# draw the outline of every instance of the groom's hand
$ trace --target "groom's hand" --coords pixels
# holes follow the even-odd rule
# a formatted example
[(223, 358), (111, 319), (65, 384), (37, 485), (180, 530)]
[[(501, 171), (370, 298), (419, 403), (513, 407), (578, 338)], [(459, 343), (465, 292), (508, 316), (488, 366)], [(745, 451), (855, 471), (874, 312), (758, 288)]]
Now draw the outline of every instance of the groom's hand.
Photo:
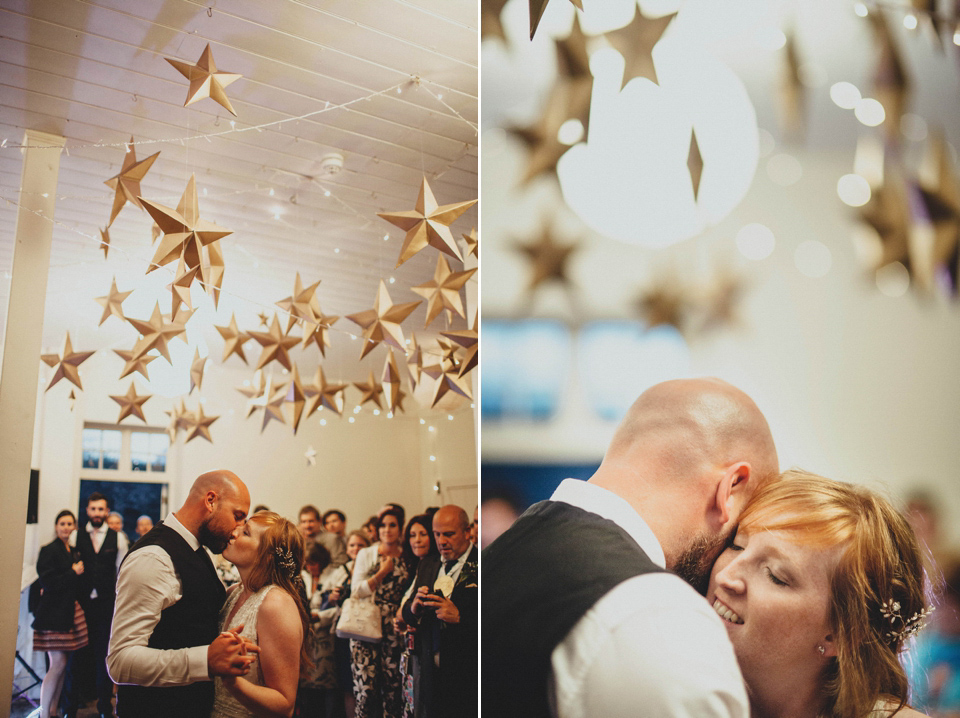
[(241, 676), (246, 674), (250, 665), (256, 658), (255, 654), (259, 652), (259, 647), (247, 641), (238, 635), (244, 626), (240, 625), (231, 631), (221, 633), (208, 647), (208, 675), (213, 676)]

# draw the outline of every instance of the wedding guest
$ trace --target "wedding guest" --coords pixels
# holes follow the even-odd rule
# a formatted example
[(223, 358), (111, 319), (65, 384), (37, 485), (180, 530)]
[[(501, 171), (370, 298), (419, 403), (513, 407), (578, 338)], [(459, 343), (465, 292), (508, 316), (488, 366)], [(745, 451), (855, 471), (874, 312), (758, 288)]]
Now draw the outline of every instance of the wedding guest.
[(377, 538), (378, 515), (371, 515), (361, 527), (361, 529), (369, 542), (375, 542)]
[[(365, 533), (360, 530), (354, 530), (347, 535), (347, 548), (348, 560), (346, 564), (337, 568), (334, 578), (335, 587), (332, 591), (328, 600), (331, 605), (341, 606), (350, 594), (351, 581), (356, 558), (360, 550), (369, 546), (370, 542)], [(343, 689), (344, 704), (347, 718), (355, 718), (355, 699), (352, 686), (352, 663), (350, 653), (350, 640), (345, 638), (335, 637), (334, 644), (334, 652), (338, 683)]]
[(120, 533), (123, 531), (123, 517), (118, 511), (110, 511), (106, 520), (108, 527)]
[(335, 566), (341, 565), (347, 561), (345, 542), (340, 535), (324, 531), (319, 510), (314, 505), (305, 505), (299, 512), (299, 522), (298, 527), (306, 542), (315, 541), (322, 544), (329, 552), (331, 556), (331, 563)]
[(142, 538), (145, 535), (153, 528), (154, 524), (152, 518), (148, 515), (142, 515), (137, 519), (136, 530), (137, 535)]
[(78, 549), (69, 545), (69, 537), (76, 527), (76, 520), (72, 511), (64, 510), (57, 514), (55, 521), (55, 540), (41, 548), (37, 563), (41, 593), (38, 606), (34, 612), (34, 650), (48, 652), (49, 666), (41, 684), (41, 703), (35, 714), (36, 718), (55, 717), (69, 656), (72, 652), (87, 645), (88, 639), (85, 617), (78, 600), (81, 594), (81, 577), (85, 570)]
[(312, 543), (307, 551), (305, 559), (305, 568), (302, 574), (305, 584), (310, 616), (310, 630), (312, 639), (309, 643), (309, 656), (313, 666), (302, 676), (298, 693), (298, 702), (300, 715), (321, 718), (344, 718), (345, 712), (342, 690), (338, 683), (334, 654), (334, 636), (331, 630), (339, 608), (327, 600), (331, 592), (338, 584), (337, 579), (343, 566), (331, 566), (329, 552), (320, 544)]
[(322, 521), (324, 528), (327, 532), (333, 533), (343, 538), (345, 537), (346, 527), (346, 518), (344, 513), (337, 509), (331, 509), (323, 513)]

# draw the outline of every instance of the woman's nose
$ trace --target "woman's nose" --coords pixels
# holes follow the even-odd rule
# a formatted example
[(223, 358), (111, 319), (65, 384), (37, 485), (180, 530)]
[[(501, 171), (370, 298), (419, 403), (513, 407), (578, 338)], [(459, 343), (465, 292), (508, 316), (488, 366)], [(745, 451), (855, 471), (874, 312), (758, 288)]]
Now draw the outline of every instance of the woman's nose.
[(734, 559), (716, 574), (716, 582), (727, 590), (734, 593), (742, 593), (746, 590), (746, 586), (742, 571), (742, 567), (740, 561)]

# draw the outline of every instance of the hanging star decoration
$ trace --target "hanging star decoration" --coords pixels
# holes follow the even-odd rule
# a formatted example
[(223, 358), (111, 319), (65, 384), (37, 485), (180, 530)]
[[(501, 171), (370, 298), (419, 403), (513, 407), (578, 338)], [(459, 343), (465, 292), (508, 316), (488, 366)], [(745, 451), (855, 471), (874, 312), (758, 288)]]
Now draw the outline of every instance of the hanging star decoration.
[[(151, 228), (151, 245), (153, 245), (156, 241), (163, 233), (160, 227), (154, 222)], [(142, 209), (142, 205), (140, 205)]]
[(177, 274), (173, 282), (167, 287), (171, 290), (172, 303), (171, 316), (175, 317), (181, 306), (185, 306), (188, 310), (192, 310), (192, 303), (190, 293), (190, 286), (200, 270), (199, 266), (191, 269), (187, 269), (182, 257), (178, 264)]
[(99, 230), (101, 237), (100, 247), (103, 251), (104, 255), (104, 259), (107, 259), (110, 246), (111, 240), (109, 233), (108, 228), (104, 228)]
[(960, 185), (943, 133), (938, 131), (931, 134), (920, 168), (918, 186), (919, 201), (917, 228), (913, 233), (911, 269), (920, 290), (932, 291), (938, 284), (955, 297), (958, 293), (958, 274), (960, 270)]
[(947, 17), (939, 12), (937, 0), (911, 0), (911, 5), (920, 17), (922, 24), (926, 25), (929, 29), (929, 34), (932, 35), (938, 49), (944, 51), (943, 33), (948, 26), (949, 21)]
[(425, 324), (425, 329), (444, 309), (455, 314), (465, 319), (464, 307), (460, 296), (460, 291), (477, 270), (473, 269), (459, 272), (451, 272), (450, 267), (443, 255), (438, 255), (434, 276), (431, 281), (411, 288), (414, 292), (427, 299), (427, 316)]
[(96, 352), (74, 352), (68, 331), (65, 340), (61, 354), (49, 354), (41, 355), (41, 360), (51, 367), (57, 368), (46, 390), (46, 392), (62, 379), (66, 379), (82, 390), (82, 386), (79, 374), (79, 366)]
[(237, 387), (238, 391), (247, 397), (247, 418), (249, 418), (254, 412), (262, 407), (264, 402), (260, 399), (267, 394), (266, 387), (262, 370), (257, 370), (254, 375), (254, 379), (252, 383), (246, 381), (244, 386)]
[(784, 135), (799, 140), (803, 138), (806, 122), (806, 90), (801, 78), (800, 68), (802, 63), (799, 54), (795, 34), (792, 30), (788, 33), (784, 47), (785, 55), (785, 63), (780, 84), (780, 111), (779, 115), (780, 125)]
[(176, 440), (177, 434), (180, 429), (186, 430), (189, 426), (192, 413), (187, 410), (183, 399), (181, 398), (178, 404), (174, 404), (170, 410), (163, 412), (170, 417), (170, 421), (166, 429), (166, 432), (172, 445)]
[(368, 402), (376, 404), (377, 408), (382, 408), (379, 396), (381, 392), (381, 386), (375, 381), (372, 370), (370, 370), (368, 378), (366, 382), (354, 382), (354, 386), (361, 391), (362, 396), (358, 406), (362, 406)]
[(218, 308), (219, 297), (222, 289), (222, 285), (225, 272), (225, 265), (221, 248), (219, 242), (213, 242), (206, 246), (207, 251), (207, 255), (205, 260), (200, 269), (201, 276), (205, 277), (204, 282), (206, 286), (208, 294), (212, 297), (215, 309)]
[(901, 55), (889, 26), (882, 11), (868, 13), (874, 27), (874, 36), (879, 48), (879, 57), (873, 75), (873, 96), (882, 105), (885, 114), (883, 125), (889, 139), (896, 141), (899, 136), (901, 118), (906, 110), (911, 89), (911, 82)]
[[(540, 21), (545, 10), (549, 0), (528, 0), (530, 28), (530, 39), (532, 40), (538, 27)], [(569, 0), (579, 10), (583, 11), (582, 0)]]
[(406, 234), (396, 266), (399, 266), (426, 247), (431, 246), (462, 261), (462, 256), (455, 240), (449, 228), (452, 223), (478, 201), (474, 200), (439, 206), (427, 181), (424, 176), (414, 210), (378, 213), (378, 216), (404, 230)]
[(880, 248), (877, 261), (869, 268), (873, 272), (895, 262), (901, 262), (910, 271), (910, 240), (912, 217), (908, 196), (906, 181), (896, 161), (888, 160), (883, 163), (883, 181), (872, 188), (870, 200), (860, 209), (860, 219), (874, 230), (878, 238)]
[(148, 270), (148, 274), (163, 265), (181, 259), (188, 270), (199, 266), (202, 280), (206, 283), (209, 278), (203, 274), (203, 249), (233, 232), (201, 218), (199, 214), (195, 175), (192, 174), (176, 210), (140, 197), (141, 203), (164, 233)]
[(645, 78), (658, 85), (659, 83), (652, 54), (656, 45), (677, 13), (672, 13), (656, 18), (648, 18), (636, 7), (633, 20), (627, 25), (619, 29), (608, 32), (605, 36), (608, 41), (624, 58), (625, 68), (622, 78), (621, 89), (633, 78)]
[(116, 190), (110, 217), (107, 226), (109, 228), (125, 204), (128, 202), (142, 209), (139, 199), (141, 192), (140, 183), (159, 155), (158, 152), (138, 162), (136, 156), (134, 138), (131, 136), (124, 158), (120, 173), (104, 182), (109, 188)]
[(264, 410), (264, 414), (261, 429), (261, 433), (265, 430), (270, 421), (276, 421), (282, 424), (287, 424), (282, 411), (287, 393), (287, 386), (282, 382), (273, 385), (273, 375), (268, 378), (262, 395), (251, 401), (251, 405)]
[(691, 136), (690, 145), (688, 154), (687, 165), (691, 180), (693, 190), (694, 200), (698, 200), (698, 194), (703, 171), (703, 162), (696, 136), (695, 130), (691, 129)]
[(260, 321), (260, 325), (265, 327), (269, 326), (270, 318), (266, 313), (261, 312), (257, 315)]
[(452, 393), (468, 399), (473, 398), (470, 389), (465, 382), (455, 376), (455, 367), (445, 371), (441, 363), (437, 363), (422, 367), (422, 374), (432, 379), (434, 383), (431, 398), (430, 408), (435, 407), (447, 394)]
[(224, 89), (243, 75), (218, 71), (208, 42), (196, 65), (169, 58), (164, 58), (185, 77), (190, 81), (190, 85), (184, 107), (205, 98), (211, 98), (229, 111), (232, 115), (237, 116)]
[(235, 318), (235, 314), (232, 314), (230, 323), (226, 327), (214, 325), (216, 329), (224, 340), (224, 350), (222, 362), (226, 362), (229, 357), (235, 354), (246, 364), (248, 363), (243, 350), (243, 344), (251, 339), (249, 335), (239, 330)]
[(311, 343), (315, 343), (319, 350), (321, 355), (325, 357), (325, 347), (331, 346), (331, 342), (329, 328), (341, 317), (332, 315), (324, 315), (318, 308), (315, 314), (315, 324), (309, 325), (305, 325), (302, 343), (302, 347), (305, 348)]
[(551, 88), (539, 118), (530, 126), (510, 128), (511, 134), (521, 140), (528, 150), (527, 164), (520, 184), (525, 185), (541, 175), (555, 175), (557, 163), (571, 146), (559, 140), (560, 127), (572, 119), (581, 123), (585, 136), (589, 126), (589, 115), (593, 84), (593, 77), (590, 71), (585, 37), (580, 28), (579, 21), (576, 16), (569, 37), (555, 42), (557, 56), (558, 76)]
[(316, 461), (317, 451), (310, 445), (304, 455), (306, 459), (308, 467), (316, 465)]
[(192, 393), (195, 388), (200, 390), (202, 381), (204, 368), (207, 357), (200, 357), (198, 347), (195, 351), (195, 355), (191, 365), (190, 376), (191, 385), (188, 394)]
[(457, 344), (461, 347), (466, 350), (463, 355), (459, 357), (459, 367), (458, 378), (462, 378), (466, 374), (478, 365), (478, 351), (479, 347), (477, 325), (478, 316), (474, 318), (474, 329), (459, 331), (444, 331), (440, 334)]
[(417, 341), (415, 333), (410, 340), (410, 348), (407, 354), (407, 367), (410, 374), (412, 388), (415, 388), (419, 382), (423, 363), (423, 355), (422, 350)]
[(486, 0), (480, 3), (481, 17), (481, 39), (489, 37), (497, 37), (506, 42), (506, 37), (500, 17), (502, 11), (508, 0)]
[(256, 368), (260, 369), (272, 361), (276, 361), (289, 371), (291, 367), (291, 360), (288, 351), (299, 343), (299, 338), (284, 334), (275, 315), (268, 332), (249, 332), (250, 337), (259, 343), (263, 348)]
[(114, 353), (118, 355), (125, 363), (123, 370), (119, 377), (121, 379), (135, 372), (139, 372), (144, 378), (149, 380), (147, 365), (158, 357), (155, 355), (144, 353), (137, 356), (133, 350), (114, 350)]
[(299, 272), (296, 272), (294, 290), (291, 296), (281, 300), (276, 303), (279, 308), (288, 313), (288, 323), (286, 331), (289, 332), (298, 321), (313, 325), (315, 318), (313, 307), (315, 300), (315, 293), (321, 279), (304, 288)]
[(113, 277), (109, 293), (106, 296), (94, 298), (103, 308), (103, 313), (98, 325), (102, 326), (109, 316), (113, 315), (122, 320), (125, 319), (122, 310), (122, 303), (133, 291), (119, 292), (116, 285), (115, 277)]
[(306, 403), (306, 398), (302, 384), (299, 376), (297, 364), (293, 364), (292, 378), (285, 394), (284, 403), (291, 407), (291, 423), (293, 430), (296, 435)]
[(695, 304), (686, 288), (681, 286), (678, 280), (665, 278), (659, 278), (653, 285), (646, 288), (642, 291), (636, 301), (635, 306), (648, 328), (664, 325), (673, 326), (682, 333), (686, 328), (692, 309)]
[(177, 321), (166, 322), (157, 303), (149, 321), (126, 317), (127, 321), (141, 334), (141, 338), (135, 345), (133, 351), (133, 357), (140, 357), (150, 350), (155, 348), (172, 365), (168, 349), (168, 342), (173, 338), (185, 332), (185, 322)]
[(705, 287), (701, 304), (701, 318), (697, 331), (701, 333), (711, 330), (720, 329), (729, 330), (737, 327), (742, 323), (738, 313), (738, 308), (746, 291), (747, 284), (743, 277), (729, 270), (725, 270), (718, 273), (716, 277)]
[(528, 290), (532, 292), (547, 281), (557, 281), (569, 288), (570, 280), (567, 275), (567, 264), (573, 252), (579, 249), (579, 243), (561, 244), (556, 241), (551, 228), (545, 225), (538, 240), (531, 243), (518, 243), (514, 245), (516, 250), (526, 255), (532, 269)]
[(202, 404), (198, 404), (196, 411), (190, 412), (185, 416), (186, 426), (185, 425), (186, 434), (185, 443), (188, 443), (195, 438), (201, 437), (213, 444), (209, 428), (220, 416), (208, 416), (204, 414)]
[(307, 413), (307, 418), (320, 408), (325, 408), (341, 416), (344, 406), (343, 392), (347, 385), (342, 384), (335, 384), (327, 382), (322, 367), (318, 365), (313, 384), (303, 386), (305, 396), (308, 400)]
[(125, 395), (110, 395), (111, 399), (120, 405), (120, 413), (117, 421), (118, 425), (125, 418), (129, 416), (134, 416), (147, 423), (142, 407), (145, 402), (150, 399), (152, 395), (137, 395), (135, 384), (132, 380), (131, 383)]
[(393, 411), (397, 409), (400, 401), (400, 397), (402, 393), (401, 386), (401, 378), (398, 366), (392, 349), (388, 349), (387, 355), (381, 375), (381, 389), (386, 405), (387, 411)]
[(478, 259), (479, 259), (479, 253), (477, 229), (475, 227), (471, 229), (469, 234), (464, 233), (461, 235), (466, 244), (466, 250), (465, 255), (471, 255)]
[(421, 302), (419, 301), (394, 305), (383, 280), (381, 278), (373, 309), (347, 316), (345, 317), (362, 328), (364, 341), (360, 357), (361, 360), (375, 347), (382, 342), (402, 350), (404, 346), (404, 339), (400, 323), (408, 317)]

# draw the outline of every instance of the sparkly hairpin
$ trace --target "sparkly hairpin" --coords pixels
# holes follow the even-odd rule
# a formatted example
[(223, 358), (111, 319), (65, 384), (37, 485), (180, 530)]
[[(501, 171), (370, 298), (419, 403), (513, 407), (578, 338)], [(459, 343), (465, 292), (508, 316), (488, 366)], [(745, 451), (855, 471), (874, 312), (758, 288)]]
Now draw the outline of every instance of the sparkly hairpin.
[(901, 604), (891, 599), (882, 603), (880, 608), (882, 616), (892, 624), (899, 620), (904, 623), (898, 631), (887, 631), (883, 634), (886, 639), (896, 642), (901, 642), (920, 631), (926, 624), (935, 607), (931, 606), (923, 608), (908, 619), (904, 619), (900, 612)]
[(291, 579), (295, 579), (299, 574), (291, 552), (289, 548), (284, 551), (279, 546), (275, 548), (278, 564), (287, 571)]

